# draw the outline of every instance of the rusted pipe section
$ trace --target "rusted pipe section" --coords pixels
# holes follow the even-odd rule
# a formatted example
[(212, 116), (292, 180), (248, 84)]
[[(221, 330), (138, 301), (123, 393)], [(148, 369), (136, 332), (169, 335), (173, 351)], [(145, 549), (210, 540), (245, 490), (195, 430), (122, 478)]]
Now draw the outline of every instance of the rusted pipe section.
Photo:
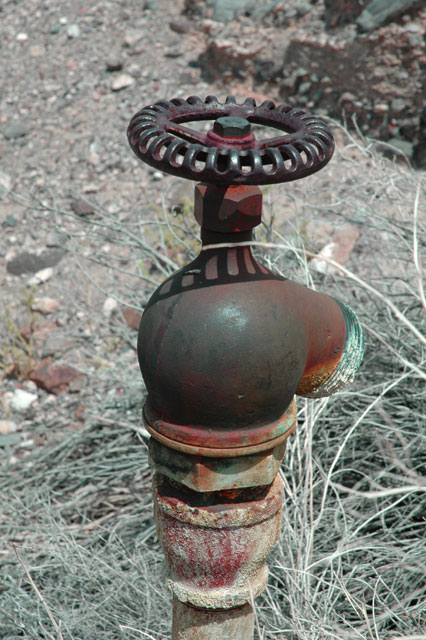
[(168, 573), (168, 585), (174, 596), (173, 640), (207, 639), (216, 640), (228, 638), (246, 640), (252, 637), (254, 619), (252, 605), (253, 599), (266, 588), (268, 571), (265, 563), (268, 555), (279, 536), (282, 512), (283, 482), (278, 474), (271, 485), (231, 491), (214, 491), (199, 493), (169, 480), (157, 473), (154, 483), (154, 502), (159, 536), (165, 556)]
[[(351, 379), (361, 362), (363, 350), (362, 330), (354, 312), (346, 304), (301, 286), (269, 270), (255, 259), (249, 246), (253, 228), (261, 223), (262, 195), (257, 184), (293, 180), (315, 172), (330, 159), (334, 144), (325, 123), (304, 113), (267, 101), (258, 107), (250, 98), (240, 105), (229, 97), (224, 105), (211, 96), (204, 103), (198, 98), (168, 100), (144, 108), (131, 120), (128, 139), (137, 156), (155, 167), (195, 180), (199, 175), (205, 182), (196, 184), (194, 214), (201, 227), (202, 248), (198, 257), (167, 279), (155, 292), (146, 306), (139, 329), (138, 358), (148, 394), (142, 415), (151, 436), (150, 458), (154, 471), (154, 505), (159, 538), (165, 555), (169, 587), (173, 595), (173, 640), (251, 640), (253, 633), (253, 599), (265, 588), (268, 574), (266, 559), (278, 537), (281, 523), (283, 483), (278, 473), (288, 438), (296, 427), (296, 394), (313, 397), (332, 394)], [(257, 140), (250, 130), (250, 122), (272, 125), (286, 133), (273, 139)], [(214, 118), (214, 128), (203, 136), (183, 125), (187, 120)]]
[(254, 622), (254, 612), (251, 604), (247, 604), (240, 607), (223, 610), (213, 610), (199, 609), (183, 603), (174, 596), (173, 603), (173, 627), (172, 636), (174, 640), (217, 640), (221, 639), (246, 640), (252, 638)]
[(265, 589), (267, 576), (266, 559), (278, 537), (281, 523), (283, 483), (278, 474), (271, 485), (231, 492), (216, 491), (200, 494), (171, 482), (157, 475), (154, 484), (156, 518), (160, 539), (165, 555), (169, 578), (168, 583), (170, 589), (180, 601), (201, 609), (229, 609), (243, 606)]

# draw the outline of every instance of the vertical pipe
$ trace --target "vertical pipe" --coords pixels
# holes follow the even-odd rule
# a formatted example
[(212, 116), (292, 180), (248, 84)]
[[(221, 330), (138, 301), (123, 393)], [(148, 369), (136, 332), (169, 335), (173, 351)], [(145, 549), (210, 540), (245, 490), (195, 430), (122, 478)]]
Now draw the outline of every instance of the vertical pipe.
[(159, 539), (165, 555), (168, 586), (174, 595), (172, 640), (252, 640), (254, 627), (253, 599), (266, 588), (268, 570), (265, 561), (279, 535), (282, 513), (283, 482), (278, 474), (270, 486), (262, 487), (255, 497), (249, 489), (241, 490), (237, 502), (225, 498), (219, 491), (204, 497), (204, 505), (199, 505), (201, 494), (183, 488), (157, 473), (153, 482), (155, 511)]
[(183, 603), (174, 596), (173, 603), (173, 623), (172, 640), (252, 640), (254, 628), (254, 612), (251, 604), (249, 603), (237, 608), (225, 610), (202, 610)]

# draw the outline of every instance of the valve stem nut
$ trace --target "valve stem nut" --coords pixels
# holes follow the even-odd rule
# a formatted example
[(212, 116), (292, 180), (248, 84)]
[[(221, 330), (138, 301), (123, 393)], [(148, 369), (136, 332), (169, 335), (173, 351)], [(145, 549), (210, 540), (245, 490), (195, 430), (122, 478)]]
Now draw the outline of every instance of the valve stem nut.
[(223, 116), (214, 121), (213, 132), (222, 137), (229, 138), (242, 138), (249, 134), (251, 130), (250, 122), (244, 118), (231, 116)]

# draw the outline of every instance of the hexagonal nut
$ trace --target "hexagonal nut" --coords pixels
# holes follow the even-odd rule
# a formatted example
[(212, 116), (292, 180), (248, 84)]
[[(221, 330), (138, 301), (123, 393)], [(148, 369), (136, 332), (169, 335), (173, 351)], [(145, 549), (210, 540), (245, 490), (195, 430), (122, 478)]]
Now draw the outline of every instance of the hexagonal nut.
[(266, 486), (272, 483), (278, 472), (286, 450), (286, 440), (277, 445), (269, 450), (255, 454), (224, 458), (213, 458), (187, 454), (170, 448), (151, 438), (149, 445), (149, 458), (151, 467), (157, 472), (197, 492), (221, 491), (253, 487)]
[(262, 201), (262, 194), (258, 186), (242, 186), (238, 185), (227, 187), (222, 187), (200, 183), (195, 186), (194, 212), (197, 221), (203, 228), (213, 231), (225, 233), (229, 232), (248, 231), (261, 223)]
[(225, 116), (217, 119), (214, 123), (213, 130), (216, 134), (226, 138), (241, 138), (249, 134), (251, 129), (250, 122), (243, 118), (230, 116)]

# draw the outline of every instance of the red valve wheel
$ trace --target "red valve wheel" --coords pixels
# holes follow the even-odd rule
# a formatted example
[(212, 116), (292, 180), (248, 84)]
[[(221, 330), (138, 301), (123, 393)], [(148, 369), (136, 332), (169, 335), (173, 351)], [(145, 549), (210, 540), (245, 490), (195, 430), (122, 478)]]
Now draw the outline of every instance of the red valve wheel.
[[(253, 98), (247, 98), (241, 105), (230, 95), (223, 104), (214, 96), (208, 96), (204, 102), (198, 97), (192, 96), (187, 99), (175, 98), (169, 101), (164, 100), (143, 108), (132, 118), (127, 132), (130, 145), (136, 156), (151, 166), (182, 178), (221, 185), (259, 185), (290, 181), (305, 177), (319, 170), (329, 162), (334, 150), (333, 137), (325, 122), (319, 118), (285, 105), (277, 105), (268, 99), (258, 106)], [(181, 124), (193, 121), (223, 119), (224, 116), (239, 121), (236, 128), (224, 128), (218, 122), (212, 131), (204, 134)], [(282, 131), (285, 135), (259, 140), (250, 132), (250, 123), (268, 126)], [(241, 125), (241, 119), (245, 120), (247, 126)]]

